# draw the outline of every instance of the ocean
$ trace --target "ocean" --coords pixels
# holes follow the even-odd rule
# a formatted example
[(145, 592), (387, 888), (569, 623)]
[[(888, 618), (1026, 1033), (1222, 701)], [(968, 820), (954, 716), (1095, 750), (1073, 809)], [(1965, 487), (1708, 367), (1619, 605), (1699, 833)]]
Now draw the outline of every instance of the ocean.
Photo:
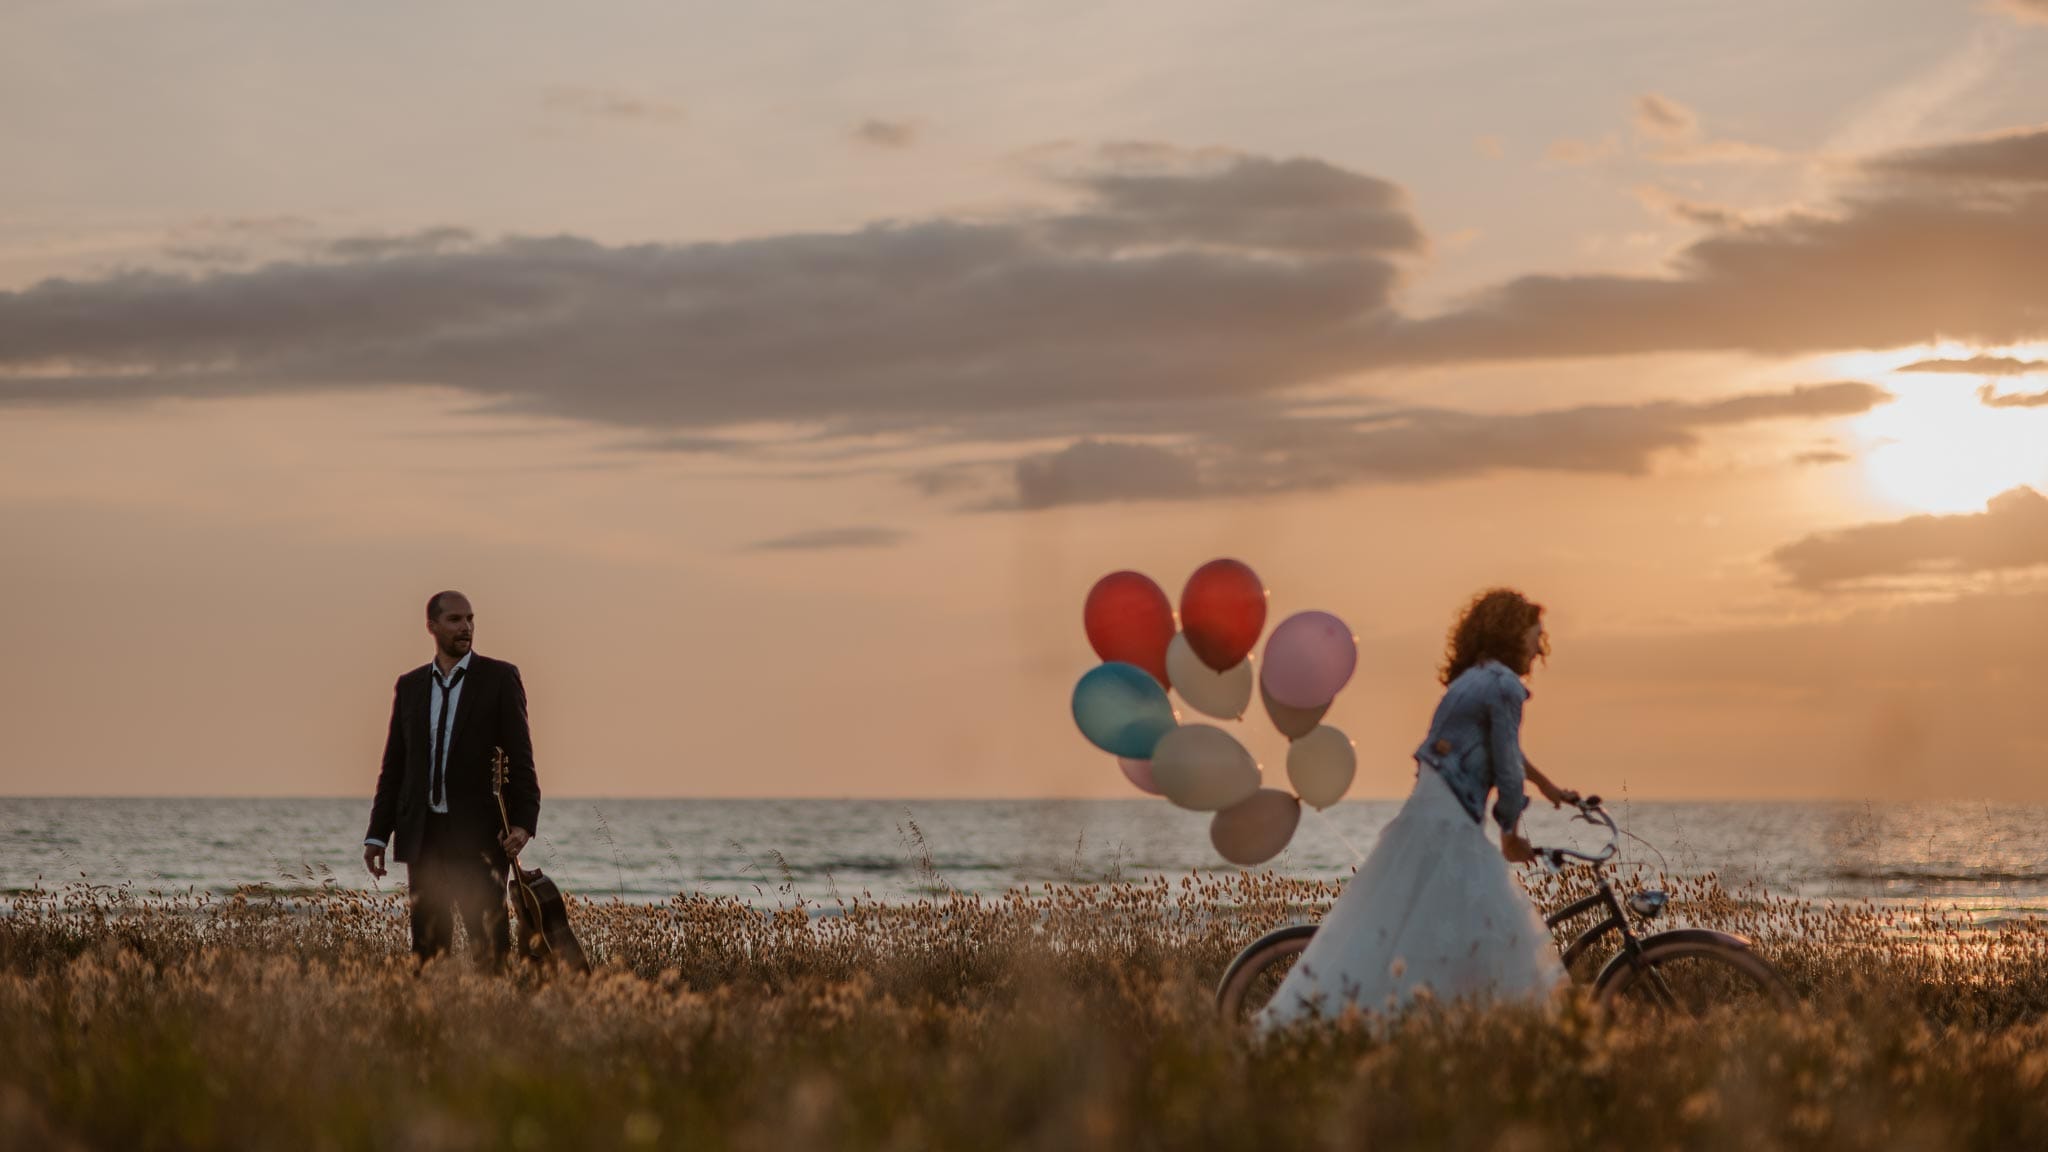
[[(935, 889), (994, 894), (1020, 885), (1073, 884), (1230, 870), (1207, 841), (1207, 818), (1154, 800), (619, 799), (549, 799), (526, 864), (541, 867), (568, 892), (587, 897), (649, 903), (692, 892), (734, 896), (762, 904), (863, 894), (881, 900), (912, 900)], [(1620, 823), (1646, 844), (1624, 839), (1621, 859), (1685, 876), (1713, 871), (1731, 884), (1755, 883), (1775, 895), (1912, 904), (1932, 900), (1985, 920), (2048, 909), (2048, 808), (1977, 802), (1906, 804), (1616, 802), (1609, 805)], [(328, 883), (371, 888), (359, 854), (366, 799), (0, 798), (0, 892), (87, 882), (131, 886), (137, 891), (227, 893), (252, 884), (290, 890)], [(1395, 800), (1349, 800), (1322, 814), (1307, 812), (1289, 850), (1265, 867), (1298, 877), (1344, 878), (1400, 805)], [(1534, 840), (1592, 847), (1602, 842), (1539, 803), (1529, 821)]]

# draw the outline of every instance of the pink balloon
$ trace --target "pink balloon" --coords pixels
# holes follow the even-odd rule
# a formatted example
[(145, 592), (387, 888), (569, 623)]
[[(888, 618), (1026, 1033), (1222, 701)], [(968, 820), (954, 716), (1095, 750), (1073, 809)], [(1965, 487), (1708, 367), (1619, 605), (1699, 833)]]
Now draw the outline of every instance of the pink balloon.
[(1276, 627), (1268, 640), (1261, 673), (1264, 686), (1274, 700), (1292, 709), (1314, 709), (1328, 705), (1354, 674), (1357, 660), (1356, 638), (1341, 620), (1328, 612), (1312, 611), (1293, 614)]
[(1148, 760), (1135, 760), (1118, 756), (1117, 762), (1127, 779), (1140, 790), (1151, 795), (1163, 795), (1162, 791), (1154, 781), (1152, 763)]

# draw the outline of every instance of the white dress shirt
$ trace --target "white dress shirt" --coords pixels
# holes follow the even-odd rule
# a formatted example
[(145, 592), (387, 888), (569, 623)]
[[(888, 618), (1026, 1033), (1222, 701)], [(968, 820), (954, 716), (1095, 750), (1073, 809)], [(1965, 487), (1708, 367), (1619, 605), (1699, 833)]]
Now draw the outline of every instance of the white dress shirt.
[[(467, 654), (447, 673), (443, 674), (437, 660), (427, 666), (433, 680), (429, 693), (428, 731), (431, 744), (439, 734), (440, 747), (430, 749), (429, 765), (430, 775), (436, 762), (440, 764), (443, 776), (441, 803), (433, 804), (434, 782), (430, 776), (428, 783), (430, 811), (439, 814), (447, 814), (446, 787), (447, 755), (455, 728), (455, 720), (473, 650)], [(444, 693), (443, 688), (459, 671), (464, 672), (464, 680), (455, 682), (452, 688)], [(448, 714), (445, 730), (441, 723), (442, 701), (444, 694), (447, 700)], [(367, 846), (385, 847), (384, 841), (372, 838), (364, 840)]]

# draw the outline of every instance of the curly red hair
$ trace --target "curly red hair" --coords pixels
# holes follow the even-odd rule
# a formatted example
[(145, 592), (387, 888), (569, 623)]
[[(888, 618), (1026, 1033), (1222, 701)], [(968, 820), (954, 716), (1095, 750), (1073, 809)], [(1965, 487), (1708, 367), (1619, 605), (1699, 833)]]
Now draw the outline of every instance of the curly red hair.
[[(1485, 659), (1495, 659), (1522, 675), (1530, 670), (1522, 665), (1524, 636), (1529, 628), (1540, 623), (1544, 608), (1512, 588), (1494, 588), (1478, 594), (1465, 608), (1447, 637), (1444, 663), (1438, 672), (1441, 683), (1448, 686), (1463, 672)], [(1540, 635), (1536, 655), (1539, 659), (1549, 656), (1548, 635)]]

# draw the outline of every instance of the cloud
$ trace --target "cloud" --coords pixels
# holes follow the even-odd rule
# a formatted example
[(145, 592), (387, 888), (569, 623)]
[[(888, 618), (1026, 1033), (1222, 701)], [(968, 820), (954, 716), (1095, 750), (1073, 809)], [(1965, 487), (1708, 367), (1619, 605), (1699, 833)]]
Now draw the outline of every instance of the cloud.
[(1945, 182), (2006, 182), (2022, 184), (2048, 184), (2048, 129), (2032, 128), (1943, 144), (1884, 153), (1865, 161), (1864, 168), (1881, 176), (1921, 178)]
[(1643, 158), (1658, 164), (1687, 166), (1704, 165), (1765, 164), (1782, 162), (1790, 158), (1776, 149), (1737, 140), (1710, 138), (1703, 133), (1699, 116), (1692, 108), (1661, 94), (1652, 92), (1637, 97), (1634, 125), (1637, 136), (1649, 144), (1642, 152)]
[(1848, 462), (1854, 458), (1851, 454), (1837, 449), (1816, 449), (1797, 454), (1791, 459), (1795, 465), (1806, 466), (1823, 466)]
[(1670, 140), (1682, 140), (1692, 138), (1698, 131), (1699, 122), (1696, 113), (1688, 107), (1655, 92), (1642, 94), (1637, 100), (1635, 124), (1638, 132), (1644, 135)]
[(1659, 402), (1629, 405), (1599, 405), (1517, 414), (1488, 414), (1432, 409), (1391, 410), (1364, 420), (1341, 421), (1300, 417), (1241, 423), (1178, 446), (1087, 438), (1064, 449), (1025, 457), (1015, 464), (1015, 504), (1027, 508), (1137, 500), (1177, 500), (1327, 488), (1354, 484), (1428, 482), (1509, 470), (1556, 471), (1632, 476), (1646, 474), (1656, 453), (1697, 447), (1704, 429), (1775, 419), (1826, 418), (1860, 413), (1890, 398), (1881, 388), (1854, 381), (1800, 387), (1786, 392), (1752, 394), (1701, 403)]
[(1984, 406), (1995, 408), (2025, 408), (2048, 407), (2048, 391), (1999, 395), (1991, 384), (1985, 384), (1978, 389), (1977, 397)]
[(322, 244), (324, 254), (336, 260), (349, 261), (379, 260), (399, 256), (427, 255), (472, 246), (478, 238), (469, 230), (455, 227), (435, 227), (398, 235), (362, 235), (333, 239)]
[(1963, 575), (2048, 565), (2048, 497), (2022, 486), (1992, 498), (1984, 512), (1946, 516), (1924, 515), (1815, 534), (1775, 550), (1770, 557), (1798, 587), (1823, 591), (1876, 579), (1931, 575)]
[(894, 121), (870, 118), (855, 126), (852, 132), (853, 139), (860, 143), (884, 150), (898, 150), (908, 148), (917, 141), (918, 129), (914, 123), (907, 121)]
[(1088, 208), (1049, 220), (1047, 230), (1063, 244), (1102, 253), (1172, 244), (1314, 258), (1323, 253), (1411, 254), (1423, 251), (1423, 237), (1399, 186), (1318, 161), (1241, 158), (1218, 171), (1200, 176), (1181, 171), (1107, 170), (1082, 177), (1094, 200)]
[(1682, 223), (1704, 228), (1727, 229), (1745, 226), (1750, 220), (1744, 213), (1731, 208), (1694, 201), (1655, 184), (1643, 184), (1633, 190), (1637, 200), (1647, 211), (1667, 216)]
[[(1977, 142), (1963, 142), (1951, 148), (1920, 150), (1915, 179), (1884, 178), (1861, 186), (1832, 211), (1798, 210), (1775, 220), (1726, 220), (1677, 254), (1667, 275), (1534, 275), (1504, 283), (1445, 314), (1391, 326), (1377, 355), (1388, 362), (1438, 362), (1686, 351), (1735, 351), (1773, 355), (1888, 347), (1950, 339), (2002, 345), (2048, 334), (2048, 264), (2034, 255), (2048, 246), (2048, 187), (1976, 188), (1973, 178), (1934, 175), (1973, 170), (1965, 161)], [(1972, 184), (1972, 195), (1958, 195), (1958, 181)]]
[(900, 530), (876, 526), (847, 526), (806, 531), (756, 542), (749, 548), (760, 551), (830, 551), (886, 548), (897, 546), (909, 538), (909, 534)]
[(137, 272), (0, 293), (0, 399), (26, 401), (423, 385), (457, 388), (495, 408), (551, 414), (654, 432), (708, 434), (742, 424), (797, 427), (810, 437), (892, 431), (939, 439), (1117, 439), (1204, 434), (1222, 420), (1283, 408), (1289, 392), (1401, 366), (1699, 351), (1789, 355), (1956, 339), (1996, 347), (2048, 334), (2048, 186), (1976, 180), (1988, 139), (2003, 156), (2028, 134), (2008, 134), (1880, 157), (1839, 204), (1761, 219), (1696, 211), (1702, 234), (1659, 275), (1532, 275), (1496, 285), (1431, 316), (1397, 308), (1404, 272), (1429, 246), (1399, 186), (1319, 161), (1116, 145), (1048, 174), (1068, 195), (1065, 207), (969, 220), (939, 218), (720, 243), (608, 246), (573, 237), (518, 237), (480, 243), (459, 230), (332, 241), (310, 256), (199, 276)]
[(184, 222), (173, 227), (161, 251), (172, 261), (212, 267), (241, 265), (267, 258), (307, 255), (319, 242), (317, 225), (308, 218), (293, 216), (206, 218)]
[(1911, 373), (1963, 374), (1986, 376), (2015, 376), (2048, 370), (2048, 361), (1981, 355), (1964, 359), (1929, 359), (1917, 361), (1892, 370), (1896, 372)]
[(468, 392), (496, 406), (640, 428), (698, 432), (757, 422), (834, 432), (914, 430), (951, 436), (1077, 435), (1120, 420), (1139, 428), (1196, 403), (1253, 399), (1359, 367), (1358, 349), (1388, 322), (1402, 259), (1422, 252), (1423, 238), (1397, 186), (1318, 162), (1123, 150), (1057, 179), (1076, 196), (1071, 209), (973, 222), (943, 219), (722, 243), (612, 247), (573, 237), (519, 238), (448, 247), (459, 231), (404, 243), (379, 237), (332, 245), (356, 258), (305, 260), (200, 276), (134, 272), (88, 281), (53, 280), (0, 296), (0, 397), (212, 395), (322, 388), (435, 384)]
[(1209, 487), (1200, 462), (1192, 453), (1147, 444), (1084, 439), (1060, 451), (1024, 458), (1015, 465), (1016, 504), (1024, 508), (1042, 508), (1062, 505), (1156, 499), (1188, 499), (1207, 494)]
[(555, 86), (543, 91), (543, 102), (549, 109), (590, 118), (623, 122), (678, 123), (686, 118), (686, 111), (680, 106), (672, 103), (596, 88), (574, 86)]

